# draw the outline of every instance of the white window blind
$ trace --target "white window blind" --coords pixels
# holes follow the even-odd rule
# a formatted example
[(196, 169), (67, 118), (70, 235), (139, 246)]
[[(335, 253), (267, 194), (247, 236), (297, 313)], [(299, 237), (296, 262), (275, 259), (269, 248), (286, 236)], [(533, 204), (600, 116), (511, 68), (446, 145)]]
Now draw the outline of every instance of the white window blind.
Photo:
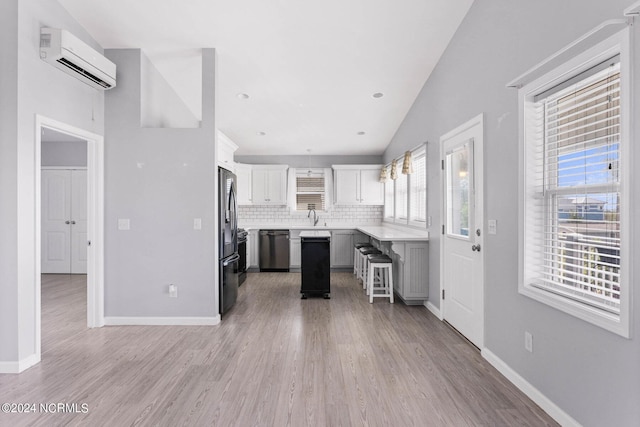
[(325, 210), (325, 178), (323, 173), (310, 173), (306, 172), (296, 176), (296, 210), (302, 210), (304, 211), (312, 209), (319, 210)]
[(425, 150), (420, 150), (414, 154), (413, 165), (413, 173), (410, 177), (410, 220), (418, 222), (426, 222), (426, 154)]
[[(394, 194), (394, 181), (388, 177), (384, 185), (385, 196), (384, 203), (384, 218), (390, 219), (394, 219), (394, 203), (395, 199)], [(387, 166), (387, 171), (391, 170), (389, 166)]]
[(397, 179), (395, 181), (396, 214), (396, 219), (401, 219), (406, 220), (408, 212), (407, 213), (408, 207), (408, 182), (407, 175), (401, 174), (403, 173), (398, 173)]
[(527, 273), (533, 285), (609, 313), (620, 314), (620, 220), (621, 204), (620, 179), (620, 63), (616, 57), (534, 97), (533, 112), (535, 146), (527, 157), (527, 200), (525, 227), (528, 243), (525, 256)]

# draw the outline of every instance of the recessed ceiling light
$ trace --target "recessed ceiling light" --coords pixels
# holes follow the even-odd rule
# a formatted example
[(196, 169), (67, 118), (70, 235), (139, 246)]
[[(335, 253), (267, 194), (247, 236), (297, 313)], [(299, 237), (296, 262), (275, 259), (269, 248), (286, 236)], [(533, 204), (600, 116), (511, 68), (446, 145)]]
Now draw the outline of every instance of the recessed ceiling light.
[(266, 134), (265, 132), (261, 131), (256, 133), (258, 134), (257, 135), (261, 136), (265, 136)]
[(357, 135), (364, 135), (367, 133), (363, 131), (359, 131), (358, 133), (357, 131)]
[(249, 95), (245, 93), (238, 93), (237, 96), (239, 99), (248, 99), (249, 97)]
[(375, 98), (380, 98), (384, 96), (384, 94), (380, 92), (376, 92), (378, 93), (374, 93), (372, 96)]

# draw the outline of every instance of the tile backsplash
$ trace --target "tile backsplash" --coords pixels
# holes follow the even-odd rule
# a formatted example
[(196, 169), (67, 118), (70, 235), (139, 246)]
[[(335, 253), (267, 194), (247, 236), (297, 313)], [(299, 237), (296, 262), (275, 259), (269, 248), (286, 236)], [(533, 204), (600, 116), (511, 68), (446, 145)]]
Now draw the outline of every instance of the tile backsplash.
[[(239, 226), (250, 225), (273, 224), (302, 225), (312, 225), (312, 220), (307, 217), (308, 212), (293, 211), (287, 206), (239, 206), (238, 210)], [(362, 205), (364, 206), (334, 206), (329, 212), (318, 212), (319, 220), (317, 225), (324, 225), (325, 223), (329, 226), (346, 225), (377, 225), (381, 224), (383, 215), (383, 206)]]

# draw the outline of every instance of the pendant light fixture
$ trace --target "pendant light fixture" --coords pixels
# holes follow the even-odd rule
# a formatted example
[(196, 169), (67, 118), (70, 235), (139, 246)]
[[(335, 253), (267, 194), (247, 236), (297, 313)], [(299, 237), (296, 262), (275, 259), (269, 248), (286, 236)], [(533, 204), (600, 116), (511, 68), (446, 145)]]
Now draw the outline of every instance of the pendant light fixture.
[(391, 169), (390, 176), (392, 180), (396, 180), (397, 178), (397, 160), (393, 159), (391, 165)]
[(406, 151), (404, 155), (402, 170), (402, 174), (409, 175), (413, 173), (412, 160), (412, 155), (410, 151)]
[(382, 183), (386, 183), (387, 179), (387, 170), (386, 166), (383, 166), (380, 173), (379, 182)]

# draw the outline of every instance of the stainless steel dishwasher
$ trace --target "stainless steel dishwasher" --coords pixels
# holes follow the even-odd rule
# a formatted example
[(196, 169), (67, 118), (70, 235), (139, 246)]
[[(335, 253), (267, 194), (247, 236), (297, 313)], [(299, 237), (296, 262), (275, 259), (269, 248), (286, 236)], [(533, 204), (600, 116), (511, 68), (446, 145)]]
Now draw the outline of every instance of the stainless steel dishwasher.
[(260, 271), (279, 271), (288, 272), (290, 263), (289, 230), (260, 230), (259, 235), (259, 265)]

